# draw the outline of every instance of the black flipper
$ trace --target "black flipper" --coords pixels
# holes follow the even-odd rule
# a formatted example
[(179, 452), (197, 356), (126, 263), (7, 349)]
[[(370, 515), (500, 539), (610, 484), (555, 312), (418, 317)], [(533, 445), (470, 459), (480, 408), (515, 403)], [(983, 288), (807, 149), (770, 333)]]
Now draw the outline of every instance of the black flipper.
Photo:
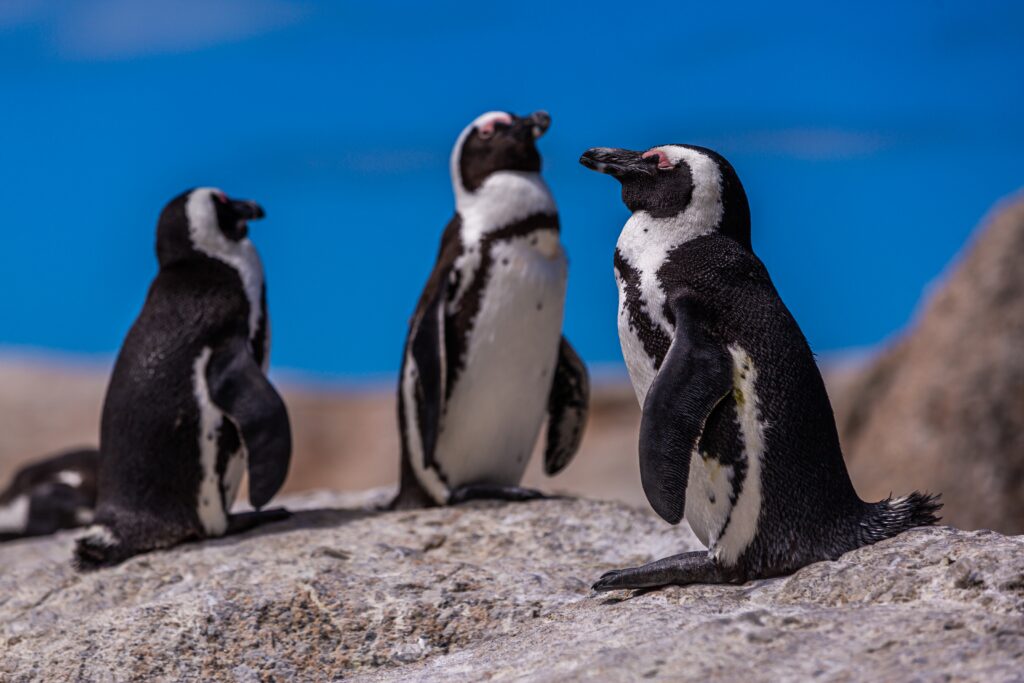
[(544, 466), (547, 475), (552, 476), (564, 469), (573, 458), (579, 447), (587, 420), (590, 389), (586, 366), (563, 336), (559, 348), (559, 354), (548, 402), (548, 422)]
[(292, 444), (289, 418), (283, 401), (262, 371), (252, 354), (248, 341), (238, 339), (215, 351), (206, 371), (211, 400), (237, 424), (248, 454), (249, 494), (251, 504), (258, 509), (266, 505), (281, 487), (287, 475), (290, 460)]
[(724, 347), (711, 338), (695, 311), (694, 300), (681, 295), (670, 303), (676, 319), (676, 329), (674, 339), (644, 402), (639, 444), (641, 478), (645, 493), (654, 510), (667, 521), (674, 524), (682, 519), (685, 508), (685, 495), (691, 454), (697, 446), (707, 418), (718, 403), (732, 390), (731, 358)]
[(409, 343), (412, 359), (415, 364), (415, 418), (417, 422), (423, 451), (424, 467), (435, 467), (434, 456), (440, 428), (440, 420), (444, 407), (446, 377), (445, 306), (447, 300), (450, 270), (445, 268), (437, 277), (435, 289), (426, 300), (412, 326)]

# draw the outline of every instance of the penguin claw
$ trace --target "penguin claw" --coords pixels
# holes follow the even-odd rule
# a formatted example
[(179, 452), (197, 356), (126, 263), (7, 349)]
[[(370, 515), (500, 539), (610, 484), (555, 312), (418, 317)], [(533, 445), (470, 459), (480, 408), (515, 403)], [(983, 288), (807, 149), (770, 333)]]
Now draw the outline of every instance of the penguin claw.
[(591, 589), (596, 592), (605, 592), (618, 589), (617, 580), (623, 574), (623, 570), (613, 570), (605, 573), (592, 585)]

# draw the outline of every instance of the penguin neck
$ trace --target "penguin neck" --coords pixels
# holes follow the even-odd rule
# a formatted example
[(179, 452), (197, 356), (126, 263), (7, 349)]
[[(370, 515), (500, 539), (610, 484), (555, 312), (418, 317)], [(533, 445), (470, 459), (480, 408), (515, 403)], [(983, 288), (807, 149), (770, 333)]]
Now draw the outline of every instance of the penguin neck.
[(656, 216), (643, 209), (635, 210), (624, 226), (617, 244), (618, 249), (628, 261), (642, 270), (656, 270), (674, 248), (693, 239), (719, 232), (725, 212), (722, 197), (720, 177), (716, 169), (709, 169), (698, 166), (694, 175), (697, 180), (691, 198), (684, 209), (673, 215)]
[(461, 233), (464, 243), (477, 242), (485, 235), (522, 220), (538, 214), (557, 215), (556, 205), (549, 189), (538, 172), (505, 171), (491, 173), (479, 188), (472, 192), (466, 190), (458, 179), (455, 184), (456, 209), (462, 220)]
[(262, 317), (262, 296), (264, 284), (264, 275), (261, 260), (255, 246), (248, 237), (236, 241), (226, 238), (216, 225), (215, 217), (210, 216), (211, 209), (208, 202), (190, 198), (186, 206), (186, 211), (189, 221), (189, 236), (193, 250), (228, 265), (238, 273), (249, 308), (248, 317), (249, 339), (255, 341)]

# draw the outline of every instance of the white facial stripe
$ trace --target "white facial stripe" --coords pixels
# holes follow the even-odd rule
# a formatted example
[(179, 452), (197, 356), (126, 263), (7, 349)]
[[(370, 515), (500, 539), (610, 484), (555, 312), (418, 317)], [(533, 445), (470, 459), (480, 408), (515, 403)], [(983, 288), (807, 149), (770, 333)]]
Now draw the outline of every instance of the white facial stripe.
[(453, 148), (450, 158), (450, 171), (456, 202), (456, 208), (462, 217), (465, 229), (467, 220), (482, 229), (489, 227), (500, 227), (535, 213), (547, 212), (552, 214), (556, 211), (554, 201), (549, 190), (539, 174), (514, 171), (502, 171), (491, 174), (475, 192), (469, 192), (463, 185), (460, 166), (462, 151), (465, 141), (474, 128), (494, 125), (497, 121), (511, 121), (511, 116), (507, 112), (491, 111), (479, 116), (461, 132)]
[(467, 138), (475, 128), (487, 124), (491, 124), (500, 119), (509, 117), (508, 112), (490, 111), (479, 116), (463, 129), (454, 144), (450, 158), (450, 173), (455, 191), (457, 203), (459, 198), (460, 192), (465, 193), (461, 176), (460, 164), (462, 149)]
[[(694, 188), (690, 203), (683, 212), (673, 217), (655, 218), (645, 211), (636, 211), (626, 223), (617, 242), (617, 248), (627, 262), (639, 272), (641, 294), (647, 312), (653, 323), (660, 326), (670, 337), (674, 335), (674, 328), (663, 314), (666, 296), (657, 278), (658, 271), (675, 248), (688, 241), (713, 232), (718, 227), (723, 214), (721, 174), (715, 161), (698, 151), (678, 146), (665, 146), (649, 150), (662, 153), (675, 163), (687, 163), (691, 171)], [(639, 340), (629, 329), (628, 311), (623, 316), (622, 307), (625, 301), (620, 282), (620, 339), (638, 398), (642, 407), (648, 389), (655, 375), (652, 359), (647, 357)], [(625, 353), (628, 344), (630, 353)]]
[(191, 241), (196, 250), (230, 265), (238, 272), (249, 304), (249, 339), (254, 340), (260, 323), (263, 280), (263, 269), (258, 253), (250, 240), (245, 238), (237, 242), (230, 240), (224, 236), (219, 227), (215, 205), (215, 194), (221, 192), (214, 188), (199, 188), (191, 193), (186, 203), (186, 213)]
[(695, 237), (713, 231), (720, 224), (724, 211), (722, 200), (722, 176), (716, 161), (699, 151), (685, 147), (671, 145), (654, 148), (648, 151), (662, 153), (674, 164), (686, 163), (691, 171), (693, 186), (693, 195), (685, 211), (677, 217), (662, 220), (675, 222), (677, 229)]
[(23, 533), (27, 527), (29, 514), (29, 498), (24, 495), (17, 497), (7, 504), (0, 507), (0, 532), (9, 533)]

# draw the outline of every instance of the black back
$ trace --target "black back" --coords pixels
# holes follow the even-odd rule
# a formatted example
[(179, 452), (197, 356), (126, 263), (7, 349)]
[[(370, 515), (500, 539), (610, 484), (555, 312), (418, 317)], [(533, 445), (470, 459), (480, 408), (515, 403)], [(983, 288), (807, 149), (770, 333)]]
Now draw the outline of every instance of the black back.
[[(198, 484), (202, 476), (198, 451), (199, 413), (193, 386), (194, 362), (205, 346), (215, 350), (236, 338), (248, 339), (248, 305), (236, 270), (218, 260), (195, 253), (191, 258), (174, 262), (162, 268), (150, 288), (143, 310), (127, 335), (115, 365), (104, 402), (100, 437), (102, 457), (99, 486), (102, 493), (98, 513), (99, 521), (120, 509), (139, 514), (147, 511), (178, 532), (201, 534), (196, 503)], [(220, 436), (223, 446), (238, 445), (237, 431), (225, 419)]]
[[(688, 241), (677, 248), (657, 274), (668, 296), (685, 291), (701, 305), (704, 331), (723, 346), (738, 345), (749, 354), (757, 373), (756, 387), (762, 420), (767, 424), (762, 469), (762, 510), (757, 534), (741, 561), (762, 573), (765, 566), (777, 571), (806, 564), (808, 555), (820, 560), (822, 550), (834, 545), (836, 555), (860, 544), (856, 527), (865, 509), (853, 487), (843, 460), (830, 402), (815, 359), (800, 329), (779, 296), (762, 262), (749, 250), (732, 238), (714, 235)], [(737, 397), (729, 396), (718, 405), (706, 422), (699, 446), (703, 452), (716, 454), (724, 464), (738, 465), (744, 448), (737, 422)]]

